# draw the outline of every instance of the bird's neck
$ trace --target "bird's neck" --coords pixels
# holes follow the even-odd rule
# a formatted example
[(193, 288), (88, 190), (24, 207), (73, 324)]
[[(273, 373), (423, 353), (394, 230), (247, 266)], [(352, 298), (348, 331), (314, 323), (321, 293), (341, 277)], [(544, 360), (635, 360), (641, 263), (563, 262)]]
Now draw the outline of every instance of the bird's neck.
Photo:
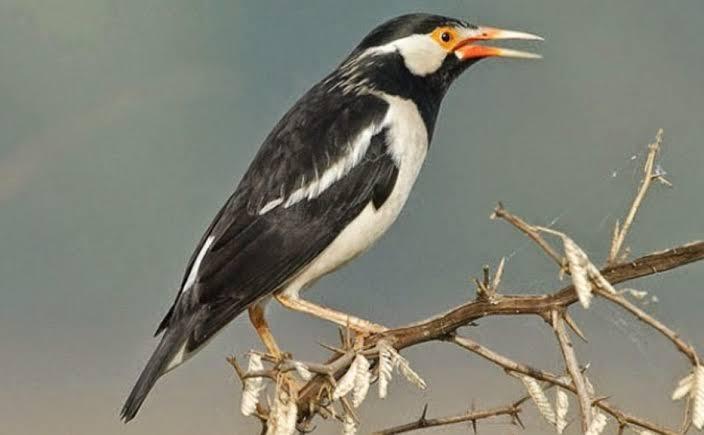
[[(447, 89), (437, 81), (428, 78), (414, 75), (407, 69), (400, 54), (392, 53), (382, 56), (377, 56), (359, 60), (359, 64), (354, 65), (351, 69), (354, 73), (350, 75), (349, 80), (353, 81), (361, 87), (406, 99), (411, 101), (416, 105), (427, 128), (428, 138), (431, 138), (441, 103)], [(351, 86), (352, 91), (358, 91), (357, 87)]]

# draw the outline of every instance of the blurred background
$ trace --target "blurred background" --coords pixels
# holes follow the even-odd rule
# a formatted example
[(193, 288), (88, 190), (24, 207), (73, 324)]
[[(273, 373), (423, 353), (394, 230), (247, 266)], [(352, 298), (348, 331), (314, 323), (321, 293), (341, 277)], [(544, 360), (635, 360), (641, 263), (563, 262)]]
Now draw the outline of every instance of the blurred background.
[[(703, 237), (704, 94), (703, 3), (699, 0), (671, 2), (640, 0), (569, 2), (552, 0), (396, 1), (272, 1), (0, 0), (0, 377), (0, 432), (4, 434), (255, 434), (259, 424), (239, 414), (239, 387), (224, 357), (261, 347), (247, 321), (241, 317), (189, 363), (160, 381), (135, 421), (125, 426), (118, 419), (119, 408), (157, 341), (150, 336), (174, 298), (185, 264), (199, 237), (239, 179), (270, 128), (306, 89), (333, 68), (375, 24), (401, 13), (425, 11), (465, 18), (476, 23), (538, 33), (546, 38), (543, 44), (511, 44), (544, 54), (542, 62), (487, 60), (476, 65), (452, 87), (441, 112), (429, 158), (404, 213), (387, 236), (369, 253), (335, 275), (322, 280), (307, 294), (310, 298), (393, 327), (443, 311), (472, 297), (470, 277), (507, 255), (505, 292), (539, 293), (559, 286), (552, 263), (507, 224), (487, 219), (497, 200), (532, 222), (567, 230), (598, 263), (604, 259), (614, 220), (623, 215), (637, 183), (646, 148), (660, 126), (666, 130), (660, 164), (676, 187), (654, 186), (627, 242), (635, 256)], [(670, 344), (612, 306), (597, 302), (592, 310), (572, 309), (591, 342), (577, 345), (580, 359), (592, 362), (591, 379), (615, 403), (664, 424), (676, 425), (681, 411), (668, 400), (676, 381), (687, 373), (687, 366)], [(445, 344), (429, 344), (404, 352), (430, 386), (422, 393), (397, 378), (386, 401), (370, 398), (361, 409), (362, 433), (415, 419), (426, 402), (431, 417), (502, 404), (523, 394), (522, 387), (495, 367)], [(694, 345), (704, 349), (704, 264), (628, 284), (660, 298), (646, 309), (673, 327)], [(551, 331), (537, 318), (491, 318), (462, 333), (513, 357), (558, 372), (561, 364)], [(337, 332), (331, 325), (273, 306), (270, 316), (275, 334), (288, 351), (305, 360), (325, 357), (316, 341), (335, 343)], [(513, 434), (521, 431), (498, 420), (479, 424), (481, 434)], [(548, 433), (549, 429), (531, 409), (524, 416), (528, 434)], [(339, 427), (321, 422), (317, 434), (338, 433)], [(434, 433), (466, 433), (467, 424)]]

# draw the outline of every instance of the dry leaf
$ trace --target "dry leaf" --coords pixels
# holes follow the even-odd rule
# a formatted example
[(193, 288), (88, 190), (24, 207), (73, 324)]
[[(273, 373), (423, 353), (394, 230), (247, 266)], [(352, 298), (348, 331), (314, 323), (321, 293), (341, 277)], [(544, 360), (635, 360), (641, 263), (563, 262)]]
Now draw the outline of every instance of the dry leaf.
[(409, 363), (407, 359), (403, 357), (399, 354), (396, 354), (396, 365), (407, 380), (412, 383), (420, 389), (425, 389), (427, 385), (423, 379), (411, 368)]
[(648, 294), (648, 292), (646, 291), (629, 288), (621, 290), (628, 293), (635, 298), (639, 300), (643, 300)]
[(369, 370), (370, 366), (369, 362), (365, 357), (358, 353), (353, 364), (357, 365), (356, 377), (355, 378), (352, 399), (352, 403), (355, 408), (359, 406), (365, 399), (371, 382), (371, 374)]
[(609, 292), (609, 293), (616, 294), (617, 292), (608, 280), (605, 279), (599, 270), (594, 264), (590, 262), (588, 268), (588, 272), (589, 276), (600, 288)]
[(565, 254), (573, 284), (581, 304), (585, 308), (589, 308), (592, 297), (592, 285), (590, 280), (588, 267), (591, 264), (586, 254), (571, 238), (563, 235), (562, 237)]
[(519, 376), (541, 415), (550, 423), (554, 425), (556, 424), (556, 415), (550, 403), (540, 385), (534, 378), (524, 375)]
[[(248, 416), (252, 415), (256, 411), (256, 407), (260, 393), (264, 388), (263, 379), (260, 377), (253, 377), (251, 378), (246, 378), (243, 382), (243, 390), (241, 404), (241, 411), (243, 415)], [(247, 370), (248, 373), (259, 371), (264, 369), (260, 354), (251, 353), (249, 359)]]
[(297, 412), (297, 406), (295, 398), (290, 396), (287, 392), (280, 390), (275, 393), (275, 398), (270, 410), (267, 422), (267, 430), (266, 435), (292, 435), (296, 432)]
[(305, 381), (309, 381), (313, 376), (312, 374), (306, 365), (300, 362), (296, 361), (297, 362), (293, 362), (294, 367), (299, 377)]
[(558, 387), (556, 395), (556, 405), (555, 409), (556, 417), (556, 427), (558, 434), (562, 434), (568, 423), (566, 419), (569, 407), (569, 401), (568, 394), (562, 389)]
[(704, 428), (704, 366), (697, 366), (694, 373), (692, 389), (692, 422), (696, 428), (700, 430)]
[(394, 355), (392, 352), (393, 348), (384, 340), (380, 340), (377, 345), (379, 356), (379, 397), (383, 399), (387, 394), (388, 385), (391, 379), (394, 366)]
[(344, 396), (349, 393), (353, 389), (355, 385), (355, 381), (357, 374), (358, 366), (355, 359), (350, 365), (347, 372), (338, 380), (332, 396), (333, 400), (336, 400)]
[(357, 423), (351, 415), (347, 414), (346, 414), (344, 418), (343, 427), (343, 435), (355, 435), (357, 432), (358, 427)]
[(592, 422), (587, 431), (584, 435), (600, 435), (606, 427), (607, 418), (604, 414), (597, 412), (594, 416)]
[(691, 373), (678, 382), (678, 386), (675, 390), (672, 395), (672, 400), (676, 401), (681, 399), (685, 397), (689, 394), (692, 389), (694, 378), (694, 373)]

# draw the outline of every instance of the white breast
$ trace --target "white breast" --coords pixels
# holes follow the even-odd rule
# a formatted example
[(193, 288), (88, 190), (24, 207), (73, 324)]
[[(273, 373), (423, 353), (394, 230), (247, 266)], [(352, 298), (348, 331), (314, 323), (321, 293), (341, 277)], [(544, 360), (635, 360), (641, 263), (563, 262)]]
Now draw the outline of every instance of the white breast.
[(383, 235), (397, 218), (407, 199), (424, 161), (428, 146), (428, 135), (424, 123), (416, 106), (412, 101), (384, 94), (379, 94), (390, 106), (383, 124), (388, 129), (389, 139), (389, 152), (399, 168), (397, 179), (392, 192), (382, 206), (377, 210), (370, 201), (366, 207), (334, 240), (330, 245), (293, 280), (288, 283), (283, 291), (289, 294), (295, 294), (322, 276), (333, 271), (367, 250)]

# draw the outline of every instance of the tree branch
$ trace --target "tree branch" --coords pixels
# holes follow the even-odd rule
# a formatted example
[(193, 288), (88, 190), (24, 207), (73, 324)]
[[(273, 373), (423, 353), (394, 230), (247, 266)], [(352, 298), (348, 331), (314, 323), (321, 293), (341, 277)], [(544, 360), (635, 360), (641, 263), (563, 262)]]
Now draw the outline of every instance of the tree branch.
[(565, 362), (566, 368), (573, 381), (580, 406), (581, 414), (582, 431), (586, 432), (590, 426), (592, 418), (591, 408), (592, 406), (592, 401), (586, 387), (585, 381), (578, 362), (576, 356), (574, 349), (564, 325), (564, 321), (561, 316), (557, 311), (552, 311), (552, 324)]
[(427, 405), (426, 405), (420, 418), (413, 422), (373, 432), (374, 435), (390, 435), (403, 433), (421, 429), (454, 424), (465, 422), (471, 422), (474, 424), (479, 420), (498, 417), (503, 415), (507, 415), (516, 418), (521, 411), (520, 404), (511, 404), (511, 405), (483, 410), (466, 412), (462, 414), (438, 418), (426, 419)]
[[(411, 325), (404, 326), (370, 336), (365, 341), (365, 345), (373, 347), (382, 337), (398, 350), (429, 341), (446, 339), (459, 328), (467, 325), (484, 317), (500, 315), (537, 315), (547, 320), (552, 311), (566, 308), (578, 300), (573, 286), (569, 285), (551, 294), (537, 295), (503, 295), (493, 302), (479, 300), (466, 303), (454, 308), (448, 312)], [(615, 284), (659, 273), (683, 266), (704, 259), (704, 242), (699, 241), (643, 256), (633, 261), (609, 266), (601, 270), (601, 274), (611, 283)], [(317, 410), (316, 399), (327, 382), (324, 376), (316, 376), (301, 389), (298, 401), (302, 419), (311, 419)], [(342, 366), (334, 372), (333, 377), (341, 377), (347, 367)], [(330, 362), (334, 361), (339, 357), (334, 357)]]
[(644, 167), (644, 175), (637, 193), (621, 227), (616, 223), (614, 234), (606, 264), (613, 264), (617, 261), (627, 234), (634, 220), (640, 206), (647, 193), (652, 181), (655, 177), (654, 172), (655, 159), (661, 147), (663, 138), (663, 130), (662, 128), (657, 131), (655, 142), (649, 145), (649, 150)]
[[(510, 372), (520, 373), (562, 388), (577, 395), (577, 389), (570, 383), (566, 382), (556, 375), (515, 361), (507, 357), (497, 353), (466, 337), (453, 337), (450, 341), (467, 350), (478, 355)], [(658, 425), (649, 421), (622, 411), (605, 400), (598, 400), (592, 404), (614, 417), (620, 423), (634, 425), (658, 434), (667, 435), (678, 435), (678, 432)]]

